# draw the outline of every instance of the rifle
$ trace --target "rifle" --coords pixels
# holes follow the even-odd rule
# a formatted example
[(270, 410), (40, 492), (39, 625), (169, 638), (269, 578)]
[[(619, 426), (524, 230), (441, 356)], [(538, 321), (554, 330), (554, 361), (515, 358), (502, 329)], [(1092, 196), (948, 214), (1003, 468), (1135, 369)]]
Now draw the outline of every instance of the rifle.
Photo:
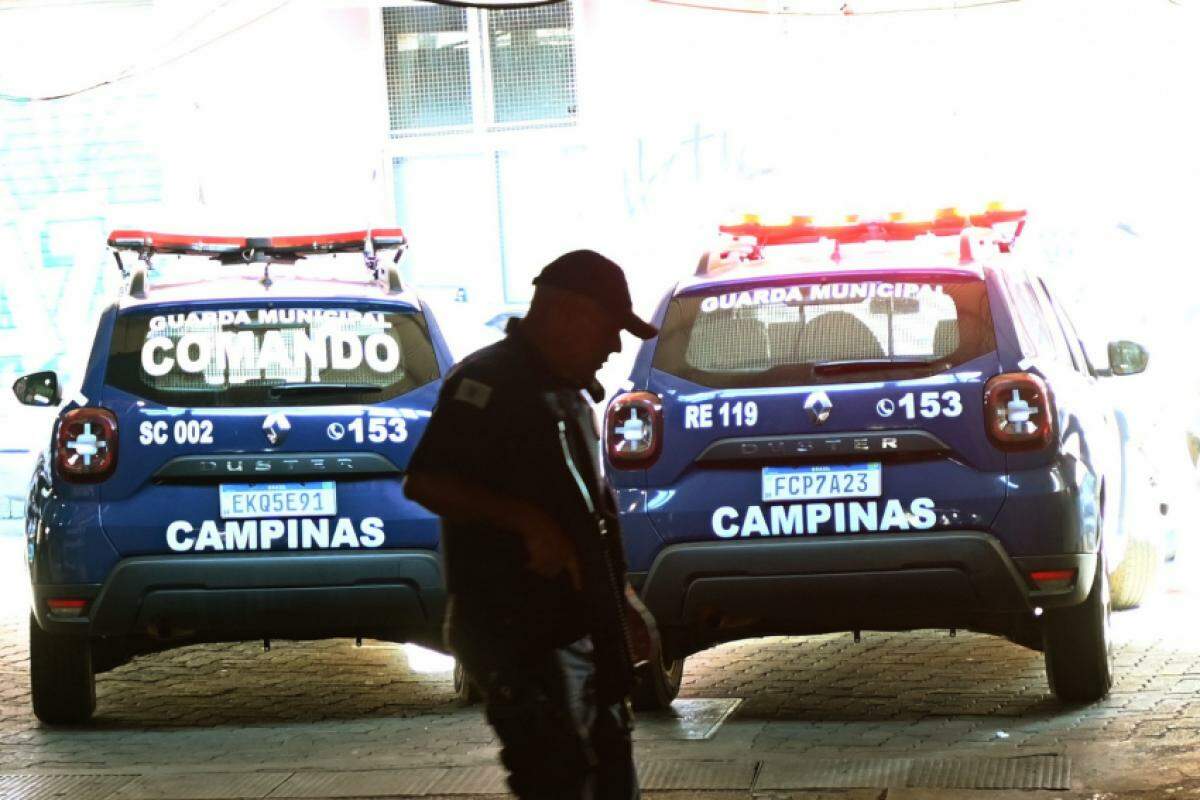
[[(605, 607), (597, 618), (609, 621), (615, 630), (597, 631), (596, 635), (612, 640), (619, 656), (617, 663), (610, 664), (620, 684), (627, 692), (633, 688), (636, 671), (644, 667), (658, 647), (658, 637), (653, 618), (639, 600), (625, 591), (624, 585), (618, 578), (618, 570), (612, 559), (612, 532), (603, 513), (596, 508), (592, 496), (571, 452), (564, 415), (560, 407), (555, 407), (559, 440), (566, 466), (579, 490), (585, 507), (598, 534), (606, 592), (600, 600)], [(602, 656), (604, 642), (598, 642), (597, 653)], [(589, 554), (580, 553), (583, 559)]]

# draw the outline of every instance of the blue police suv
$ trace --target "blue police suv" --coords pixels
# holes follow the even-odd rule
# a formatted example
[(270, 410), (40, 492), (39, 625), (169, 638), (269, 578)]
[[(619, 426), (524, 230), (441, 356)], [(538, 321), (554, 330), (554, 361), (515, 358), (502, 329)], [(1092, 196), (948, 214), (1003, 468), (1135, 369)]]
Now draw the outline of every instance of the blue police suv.
[(638, 351), (628, 391), (612, 399), (606, 414), (606, 467), (619, 495), (631, 576), (660, 625), (664, 651), (636, 698), (644, 708), (667, 704), (678, 691), (685, 656), (714, 644), (753, 636), (926, 628), (965, 629), (999, 635), (1044, 652), (1050, 687), (1065, 702), (1091, 702), (1107, 694), (1112, 682), (1109, 576), (1122, 535), (1106, 522), (1120, 489), (1119, 438), (1095, 384), (1106, 376), (1140, 372), (1149, 357), (1137, 343), (1111, 343), (1108, 366), (1090, 364), (1066, 310), (1041, 277), (1028, 270), (1013, 247), (1026, 215), (994, 205), (973, 215), (947, 208), (931, 219), (847, 217), (825, 226), (806, 216), (771, 220), (752, 215), (722, 228), (723, 245), (702, 259), (696, 277), (678, 284), (663, 300), (654, 319), (662, 333)]
[[(186, 236), (119, 230), (108, 239), (126, 279), (120, 298), (102, 313), (80, 390), (62, 406), (30, 483), (26, 528), (33, 603), (30, 625), (32, 709), (43, 722), (61, 723), (86, 721), (95, 709), (94, 675), (142, 654), (198, 642), (285, 638), (364, 637), (436, 645), (445, 600), (437, 554), (437, 519), (404, 497), (398, 479), (428, 418), (450, 357), (434, 320), (417, 296), (402, 287), (388, 250), (403, 252), (404, 236), (394, 228), (344, 234), (260, 239)], [(21, 377), (13, 387), (22, 403), (57, 406), (62, 395), (54, 372)]]

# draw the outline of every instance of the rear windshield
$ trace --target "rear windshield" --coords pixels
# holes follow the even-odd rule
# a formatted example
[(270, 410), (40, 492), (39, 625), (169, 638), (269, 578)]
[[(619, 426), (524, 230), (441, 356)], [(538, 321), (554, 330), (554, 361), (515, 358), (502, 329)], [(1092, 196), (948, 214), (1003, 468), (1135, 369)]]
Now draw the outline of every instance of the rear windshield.
[(996, 349), (985, 285), (981, 279), (947, 279), (932, 283), (882, 279), (849, 283), (792, 281), (775, 285), (740, 288), (714, 287), (708, 292), (677, 297), (670, 303), (655, 354), (654, 367), (698, 384), (716, 388), (824, 384), (914, 378), (942, 371)]
[(275, 305), (164, 313), (160, 311), (127, 313), (117, 319), (107, 370), (107, 383), (146, 399), (172, 406), (286, 406), (349, 403), (374, 403), (400, 395), (439, 377), (439, 372), (423, 315), (416, 311), (354, 309), (342, 307), (283, 307)]

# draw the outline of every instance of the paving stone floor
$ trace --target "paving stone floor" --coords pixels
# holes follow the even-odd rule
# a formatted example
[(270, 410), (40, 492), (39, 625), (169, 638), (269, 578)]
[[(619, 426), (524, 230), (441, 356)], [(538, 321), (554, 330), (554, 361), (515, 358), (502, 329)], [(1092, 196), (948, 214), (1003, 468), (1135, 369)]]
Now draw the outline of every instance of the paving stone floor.
[[(850, 635), (760, 639), (713, 648), (690, 659), (676, 712), (641, 719), (636, 748), (653, 797), (749, 797), (753, 785), (759, 797), (971, 797), (962, 784), (943, 789), (902, 785), (942, 761), (1040, 759), (1069, 778), (1059, 793), (1038, 792), (1042, 797), (1200, 797), (1200, 625), (1200, 590), (1191, 590), (1189, 576), (1172, 573), (1171, 590), (1158, 593), (1143, 609), (1116, 615), (1119, 677), (1111, 698), (1087, 708), (1062, 707), (1048, 692), (1041, 655), (992, 637), (941, 632), (866, 634), (858, 645)], [(452, 796), (503, 791), (493, 739), (477, 708), (463, 708), (454, 700), (446, 660), (428, 652), (372, 642), (276, 642), (268, 653), (258, 644), (196, 646), (143, 658), (97, 678), (98, 715), (86, 728), (57, 729), (41, 726), (29, 710), (24, 586), (17, 541), (0, 538), (0, 797), (150, 798)], [(815, 768), (837, 775), (863, 770), (884, 775), (882, 787), (810, 786)], [(993, 790), (979, 796), (995, 800), (1018, 795)], [(72, 788), (55, 795), (50, 778)]]

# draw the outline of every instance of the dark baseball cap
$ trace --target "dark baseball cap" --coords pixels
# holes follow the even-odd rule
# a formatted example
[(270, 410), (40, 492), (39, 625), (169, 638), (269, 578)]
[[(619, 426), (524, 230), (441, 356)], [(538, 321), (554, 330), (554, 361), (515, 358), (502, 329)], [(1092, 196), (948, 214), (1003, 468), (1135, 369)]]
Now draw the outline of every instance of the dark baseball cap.
[(657, 335), (658, 329), (636, 316), (632, 309), (632, 302), (625, 276), (622, 270), (616, 263), (591, 250), (577, 250), (565, 254), (546, 265), (533, 282), (535, 286), (549, 286), (585, 295), (600, 305), (616, 320), (620, 327), (643, 339), (649, 339)]

